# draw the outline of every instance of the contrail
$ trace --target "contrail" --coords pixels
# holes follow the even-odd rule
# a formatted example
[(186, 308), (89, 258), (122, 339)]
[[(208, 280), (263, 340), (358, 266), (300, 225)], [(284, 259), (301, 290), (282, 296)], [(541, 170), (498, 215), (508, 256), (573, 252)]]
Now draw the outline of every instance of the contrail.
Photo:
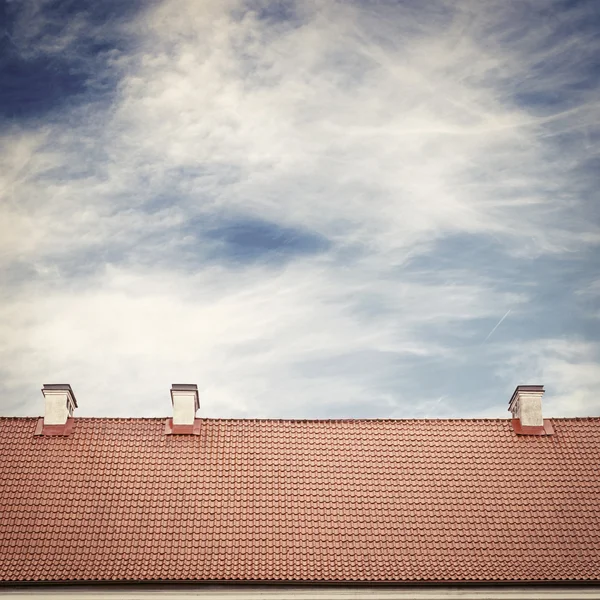
[(485, 343), (510, 313), (512, 309), (509, 309), (490, 332), (483, 341), (482, 343)]

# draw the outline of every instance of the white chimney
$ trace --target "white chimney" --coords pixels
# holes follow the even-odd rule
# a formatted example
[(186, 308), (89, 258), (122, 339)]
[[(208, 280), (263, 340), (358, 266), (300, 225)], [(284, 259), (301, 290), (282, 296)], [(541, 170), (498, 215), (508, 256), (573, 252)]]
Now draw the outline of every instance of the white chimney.
[(512, 414), (514, 419), (519, 419), (521, 426), (544, 426), (542, 414), (542, 397), (544, 393), (544, 389), (543, 385), (518, 385), (515, 390), (509, 404), (509, 410)]
[(173, 405), (173, 425), (194, 425), (195, 416), (199, 406), (199, 402), (198, 389), (196, 384), (173, 384), (170, 391)]
[(77, 404), (72, 388), (69, 384), (44, 384), (42, 390), (45, 400), (44, 425), (62, 425), (66, 424), (68, 418), (72, 416)]

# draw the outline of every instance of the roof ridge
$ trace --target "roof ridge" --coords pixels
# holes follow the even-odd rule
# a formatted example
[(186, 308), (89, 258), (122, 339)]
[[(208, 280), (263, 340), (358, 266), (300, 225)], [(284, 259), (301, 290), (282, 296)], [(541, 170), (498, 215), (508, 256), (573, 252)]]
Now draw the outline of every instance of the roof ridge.
[[(397, 418), (389, 417), (374, 418), (358, 417), (334, 418), (280, 418), (256, 417), (240, 418), (218, 417), (198, 417), (199, 421), (238, 422), (308, 422), (312, 423), (343, 422), (424, 422), (428, 423), (435, 422), (502, 422), (511, 421), (512, 417), (500, 417), (496, 418), (486, 417), (457, 417), (435, 418), (411, 417), (401, 417)], [(100, 416), (84, 417), (73, 417), (77, 421), (120, 421), (129, 422), (152, 421), (162, 421), (171, 418), (171, 414), (159, 417), (104, 417)], [(570, 421), (600, 420), (600, 416), (552, 417), (545, 417), (549, 420)], [(44, 417), (40, 416), (0, 416), (0, 420), (37, 420)]]

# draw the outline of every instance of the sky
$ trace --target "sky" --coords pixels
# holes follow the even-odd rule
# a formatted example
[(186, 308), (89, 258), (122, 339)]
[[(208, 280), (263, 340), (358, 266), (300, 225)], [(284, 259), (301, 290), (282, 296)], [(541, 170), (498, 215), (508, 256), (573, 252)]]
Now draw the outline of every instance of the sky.
[(203, 418), (506, 418), (509, 398), (517, 384), (545, 384), (544, 417), (600, 416), (600, 2), (551, 0), (423, 0), (352, 2), (197, 0), (128, 1), (4, 0), (0, 10), (0, 415), (36, 416), (43, 413), (42, 383), (70, 383), (78, 400), (77, 416), (158, 417), (171, 415), (169, 388), (172, 383), (198, 383)]

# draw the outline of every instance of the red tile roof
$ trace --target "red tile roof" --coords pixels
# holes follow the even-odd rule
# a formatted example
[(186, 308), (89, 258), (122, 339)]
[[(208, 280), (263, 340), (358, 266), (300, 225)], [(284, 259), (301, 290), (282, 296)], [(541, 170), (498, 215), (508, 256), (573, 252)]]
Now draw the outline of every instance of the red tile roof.
[(0, 418), (0, 581), (132, 580), (392, 582), (411, 581), (600, 581), (600, 418), (552, 420), (553, 436), (517, 436), (509, 420), (202, 420), (199, 436), (165, 435), (165, 419), (77, 419), (69, 437), (34, 437), (37, 419)]

